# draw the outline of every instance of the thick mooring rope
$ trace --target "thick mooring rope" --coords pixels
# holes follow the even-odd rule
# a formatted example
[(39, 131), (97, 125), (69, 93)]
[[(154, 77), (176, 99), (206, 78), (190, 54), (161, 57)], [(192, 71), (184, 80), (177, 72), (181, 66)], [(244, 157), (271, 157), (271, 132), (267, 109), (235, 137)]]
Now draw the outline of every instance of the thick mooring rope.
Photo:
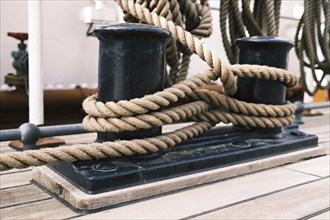
[[(250, 10), (250, 0), (241, 0), (242, 9), (240, 11), (239, 5), (237, 0), (220, 0), (220, 28), (224, 47), (227, 54), (228, 59), (231, 64), (236, 64), (238, 55), (238, 49), (235, 43), (236, 39), (245, 37), (250, 36), (274, 36), (274, 37), (278, 35), (279, 25), (280, 12), (281, 0), (254, 0), (253, 11)], [(229, 33), (227, 32), (229, 27)]]
[[(330, 0), (315, 0), (313, 1), (304, 1), (304, 13), (299, 22), (295, 38), (295, 50), (300, 62), (300, 69), (302, 82), (306, 92), (312, 96), (320, 89), (330, 89), (330, 84), (322, 85), (322, 81), (327, 74), (330, 75)], [(316, 84), (315, 88), (308, 88), (306, 80), (306, 73), (305, 68), (309, 68)], [(322, 74), (320, 78), (317, 77), (316, 70), (320, 70)], [(322, 18), (324, 18), (323, 25), (322, 29)], [(320, 51), (316, 51), (319, 45)]]
[[(185, 17), (192, 20), (182, 25), (158, 14), (166, 14), (166, 10), (156, 9), (148, 9), (147, 5), (159, 5), (161, 1), (141, 1), (115, 0), (131, 19), (135, 19), (140, 22), (167, 29), (171, 32), (174, 42), (178, 42), (191, 53), (195, 53), (210, 66), (210, 70), (198, 74), (191, 78), (180, 82), (160, 92), (140, 98), (104, 103), (97, 101), (97, 95), (93, 95), (84, 101), (83, 106), (87, 114), (83, 122), (84, 127), (90, 131), (107, 131), (118, 132), (149, 128), (153, 126), (160, 126), (181, 120), (196, 121), (191, 125), (173, 132), (150, 138), (127, 141), (123, 140), (113, 142), (82, 144), (61, 147), (2, 154), (0, 158), (0, 170), (5, 170), (13, 168), (21, 168), (44, 165), (48, 163), (71, 162), (79, 160), (91, 160), (109, 157), (129, 156), (135, 154), (153, 153), (171, 147), (188, 139), (201, 134), (220, 122), (246, 126), (270, 128), (286, 126), (292, 123), (294, 110), (293, 105), (289, 103), (277, 106), (271, 105), (246, 103), (227, 96), (236, 93), (235, 76), (261, 78), (274, 80), (292, 87), (296, 82), (296, 76), (284, 70), (270, 67), (253, 65), (237, 65), (225, 66), (214, 52), (210, 51), (193, 33), (196, 27), (204, 28), (202, 24), (203, 18), (198, 17), (194, 19), (190, 18), (196, 12), (205, 11), (204, 6), (194, 5), (194, 1), (181, 1), (180, 5), (187, 7)], [(199, 89), (210, 81), (220, 79), (224, 86), (225, 94)], [(190, 103), (163, 110), (159, 109), (183, 99)], [(178, 11), (174, 5), (168, 7), (172, 9), (172, 14)], [(184, 29), (189, 27), (193, 29), (190, 33)], [(169, 4), (160, 4), (167, 8)], [(178, 4), (175, 0), (169, 2)], [(205, 0), (202, 5), (208, 5)]]

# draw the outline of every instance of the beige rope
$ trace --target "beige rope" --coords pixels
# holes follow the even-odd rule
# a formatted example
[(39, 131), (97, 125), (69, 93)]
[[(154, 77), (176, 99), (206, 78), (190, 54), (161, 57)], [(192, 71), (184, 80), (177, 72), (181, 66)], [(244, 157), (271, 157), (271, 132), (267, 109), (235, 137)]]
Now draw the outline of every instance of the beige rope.
[[(315, 94), (319, 89), (330, 89), (330, 84), (326, 85), (322, 85), (321, 83), (325, 76), (330, 74), (330, 0), (316, 0), (314, 1), (304, 1), (304, 13), (302, 17), (299, 22), (295, 38), (295, 48), (297, 56), (300, 62), (300, 69), (302, 82), (306, 92), (311, 96)], [(316, 84), (316, 88), (308, 88), (306, 81), (306, 73), (305, 68), (309, 68)], [(316, 74), (317, 69), (322, 72), (322, 76), (319, 79)], [(321, 22), (322, 16), (324, 19), (324, 28), (322, 31), (321, 26), (322, 28)], [(320, 47), (320, 53), (316, 52), (318, 47)], [(320, 60), (323, 55), (324, 59)]]
[[(238, 62), (237, 58), (238, 56), (238, 49), (234, 42), (238, 38), (247, 37), (246, 31), (248, 32), (248, 36), (277, 36), (279, 27), (279, 16), (280, 12), (281, 0), (254, 0), (253, 11), (250, 10), (250, 0), (242, 0), (241, 3), (242, 7), (240, 11), (239, 5), (237, 0), (220, 0), (220, 27), (223, 43), (228, 59), (231, 64), (234, 64)], [(229, 33), (228, 33), (227, 26), (229, 29)]]
[[(253, 127), (279, 127), (289, 125), (292, 121), (294, 110), (293, 105), (288, 103), (280, 106), (246, 103), (227, 96), (235, 93), (236, 89), (235, 76), (263, 78), (278, 81), (288, 86), (292, 86), (297, 82), (294, 75), (284, 70), (264, 66), (248, 65), (240, 65), (224, 66), (216, 54), (211, 51), (197, 38), (172, 21), (160, 16), (154, 12), (146, 7), (153, 4), (158, 5), (162, 1), (138, 1), (116, 0), (130, 19), (170, 30), (174, 40), (189, 49), (190, 53), (195, 53), (210, 66), (209, 70), (176, 84), (169, 88), (151, 95), (147, 95), (141, 98), (104, 103), (97, 101), (97, 95), (90, 96), (83, 102), (83, 107), (87, 114), (83, 122), (84, 126), (87, 130), (104, 132), (105, 131), (119, 132), (150, 128), (154, 126), (160, 126), (180, 120), (191, 121), (196, 121), (195, 124), (170, 133), (151, 138), (133, 140), (129, 141), (120, 141), (101, 143), (81, 144), (56, 148), (5, 154), (0, 155), (0, 170), (15, 168), (24, 168), (28, 166), (40, 166), (48, 163), (71, 162), (78, 160), (90, 160), (110, 157), (129, 156), (135, 154), (143, 154), (155, 152), (171, 147), (188, 139), (201, 134), (216, 124), (220, 122)], [(200, 87), (218, 78), (222, 81), (226, 95), (200, 89)], [(190, 103), (159, 111), (160, 109), (181, 100), (189, 101)], [(180, 2), (186, 7), (192, 7), (192, 13), (203, 11), (202, 7), (193, 7), (186, 1)], [(199, 18), (189, 22), (190, 27), (195, 27)], [(161, 10), (155, 10), (159, 13), (168, 15)]]
[(0, 170), (7, 170), (13, 168), (17, 168), (22, 169), (31, 166), (41, 166), (49, 163), (53, 164), (63, 162), (73, 162), (79, 160), (91, 160), (100, 159), (108, 157), (112, 157), (129, 156), (135, 154), (140, 154), (153, 153), (166, 148), (174, 146), (188, 139), (201, 134), (212, 127), (211, 123), (203, 122), (199, 122), (195, 124), (171, 133), (165, 134), (161, 136), (140, 140), (122, 141), (99, 143), (83, 144), (79, 144), (71, 146), (66, 146), (55, 148), (46, 148), (38, 150), (30, 150), (22, 152), (18, 152), (2, 154), (0, 156)]

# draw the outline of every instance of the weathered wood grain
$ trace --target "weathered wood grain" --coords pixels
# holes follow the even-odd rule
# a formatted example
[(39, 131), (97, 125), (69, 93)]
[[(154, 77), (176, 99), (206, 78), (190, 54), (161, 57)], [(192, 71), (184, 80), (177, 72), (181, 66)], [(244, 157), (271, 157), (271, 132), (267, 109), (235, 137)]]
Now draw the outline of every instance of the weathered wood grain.
[(329, 129), (330, 125), (324, 125), (320, 126), (320, 125), (316, 127), (309, 127), (300, 129), (306, 133), (311, 134), (316, 134), (316, 135), (320, 133), (328, 133), (329, 135), (330, 127)]
[(5, 188), (18, 186), (23, 185), (29, 184), (32, 178), (32, 174), (31, 169), (23, 172), (21, 172), (9, 173), (4, 175), (0, 175), (0, 187), (1, 189)]
[(59, 202), (55, 199), (49, 199), (43, 201), (33, 202), (26, 204), (0, 209), (0, 213), (1, 219), (15, 219), (20, 220), (25, 219), (23, 220), (34, 219), (63, 219), (73, 217), (79, 215)]
[(32, 169), (30, 166), (29, 168), (21, 169), (13, 169), (5, 171), (0, 171), (0, 177), (2, 175), (6, 175), (10, 173), (16, 173), (21, 172), (32, 171)]
[(0, 208), (12, 206), (26, 203), (44, 199), (51, 198), (52, 197), (35, 186), (31, 184), (27, 185), (25, 185), (18, 187), (8, 188), (0, 190)]
[(10, 141), (5, 141), (7, 142), (0, 142), (0, 152), (1, 154), (3, 153), (14, 152), (16, 151), (12, 148), (8, 146), (9, 142)]
[(254, 200), (217, 211), (196, 217), (195, 219), (298, 219), (312, 213), (328, 207), (330, 206), (329, 194), (330, 186), (329, 178), (297, 187)]
[(309, 219), (312, 220), (329, 220), (330, 218), (330, 211), (326, 211), (328, 212), (325, 212), (319, 215), (315, 216)]
[(321, 177), (325, 177), (330, 175), (330, 157), (329, 155), (321, 157), (311, 160), (307, 160), (299, 163), (289, 165), (284, 167), (285, 168), (297, 171), (302, 172)]
[(330, 153), (330, 142), (322, 142), (324, 143), (319, 143), (319, 146), (324, 149), (326, 154), (329, 155)]
[(224, 181), (206, 185), (205, 186), (179, 192), (161, 197), (139, 202), (125, 206), (101, 212), (80, 217), (77, 219), (177, 219), (186, 217), (219, 207), (235, 203), (270, 192), (306, 182), (317, 178), (313, 176), (281, 168), (277, 168)]

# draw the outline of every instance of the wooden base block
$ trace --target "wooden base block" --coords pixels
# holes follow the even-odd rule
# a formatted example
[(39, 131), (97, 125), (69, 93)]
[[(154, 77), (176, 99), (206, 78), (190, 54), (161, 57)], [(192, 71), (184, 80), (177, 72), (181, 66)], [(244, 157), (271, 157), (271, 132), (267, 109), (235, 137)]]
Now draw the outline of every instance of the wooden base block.
[(91, 195), (83, 192), (65, 179), (46, 166), (33, 168), (33, 180), (46, 189), (60, 198), (64, 200), (75, 208), (86, 211), (108, 207), (149, 197), (162, 194), (173, 191), (212, 182), (226, 179), (250, 173), (275, 167), (323, 155), (325, 154), (323, 147), (315, 147), (307, 149), (271, 157), (243, 163), (235, 165), (202, 172), (165, 180), (127, 188)]
[[(65, 142), (63, 139), (54, 137), (44, 137), (46, 138), (41, 138), (36, 142), (36, 146), (37, 148), (52, 147), (57, 147), (57, 146), (65, 144)], [(16, 150), (21, 151), (24, 149), (24, 144), (19, 140), (13, 140), (15, 141), (11, 141), (8, 146)]]

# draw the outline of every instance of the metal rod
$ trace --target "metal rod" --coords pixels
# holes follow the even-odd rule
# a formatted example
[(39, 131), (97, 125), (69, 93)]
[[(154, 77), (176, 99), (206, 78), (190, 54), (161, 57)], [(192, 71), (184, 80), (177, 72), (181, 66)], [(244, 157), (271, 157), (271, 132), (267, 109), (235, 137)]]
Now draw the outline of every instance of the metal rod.
[[(21, 128), (13, 129), (8, 129), (0, 130), (0, 142), (14, 140), (22, 140), (22, 131), (23, 127), (28, 127), (31, 131), (33, 127), (33, 129), (38, 130), (38, 136), (39, 138), (43, 137), (58, 136), (76, 134), (89, 133), (83, 127), (80, 123), (75, 124), (71, 124), (51, 126), (46, 126), (38, 127), (30, 123), (26, 123), (19, 127)], [(300, 124), (304, 123), (301, 121), (301, 113), (305, 110), (324, 108), (330, 107), (330, 101), (326, 102), (312, 103), (303, 104), (302, 102), (295, 102), (296, 110), (296, 124), (298, 119), (300, 119)]]
[(325, 108), (330, 107), (330, 101), (326, 102), (311, 103), (307, 103), (305, 104), (299, 101), (298, 101), (294, 103), (296, 108), (295, 115), (295, 123), (298, 124), (304, 124), (304, 123), (302, 119), (302, 112), (305, 110), (317, 109), (321, 108)]
[(20, 140), (21, 138), (21, 133), (19, 129), (7, 129), (5, 130), (0, 130), (0, 141), (5, 141), (16, 140)]
[(82, 125), (82, 124), (77, 123), (79, 124), (56, 125), (57, 126), (47, 126), (39, 127), (40, 131), (40, 136), (43, 137), (58, 136), (65, 135), (78, 134), (85, 133), (89, 132), (85, 130)]
[(0, 141), (21, 140), (23, 137), (22, 133), (24, 133), (24, 135), (33, 135), (37, 138), (56, 136), (57, 136), (86, 133), (88, 132), (83, 128), (82, 124), (69, 124), (65, 125), (47, 126), (38, 127), (33, 124), (29, 123), (25, 123), (17, 129), (12, 129), (0, 130)]
[(330, 107), (330, 101), (326, 102), (322, 102), (312, 103), (307, 103), (303, 105), (303, 109), (306, 110), (314, 109), (325, 108)]

